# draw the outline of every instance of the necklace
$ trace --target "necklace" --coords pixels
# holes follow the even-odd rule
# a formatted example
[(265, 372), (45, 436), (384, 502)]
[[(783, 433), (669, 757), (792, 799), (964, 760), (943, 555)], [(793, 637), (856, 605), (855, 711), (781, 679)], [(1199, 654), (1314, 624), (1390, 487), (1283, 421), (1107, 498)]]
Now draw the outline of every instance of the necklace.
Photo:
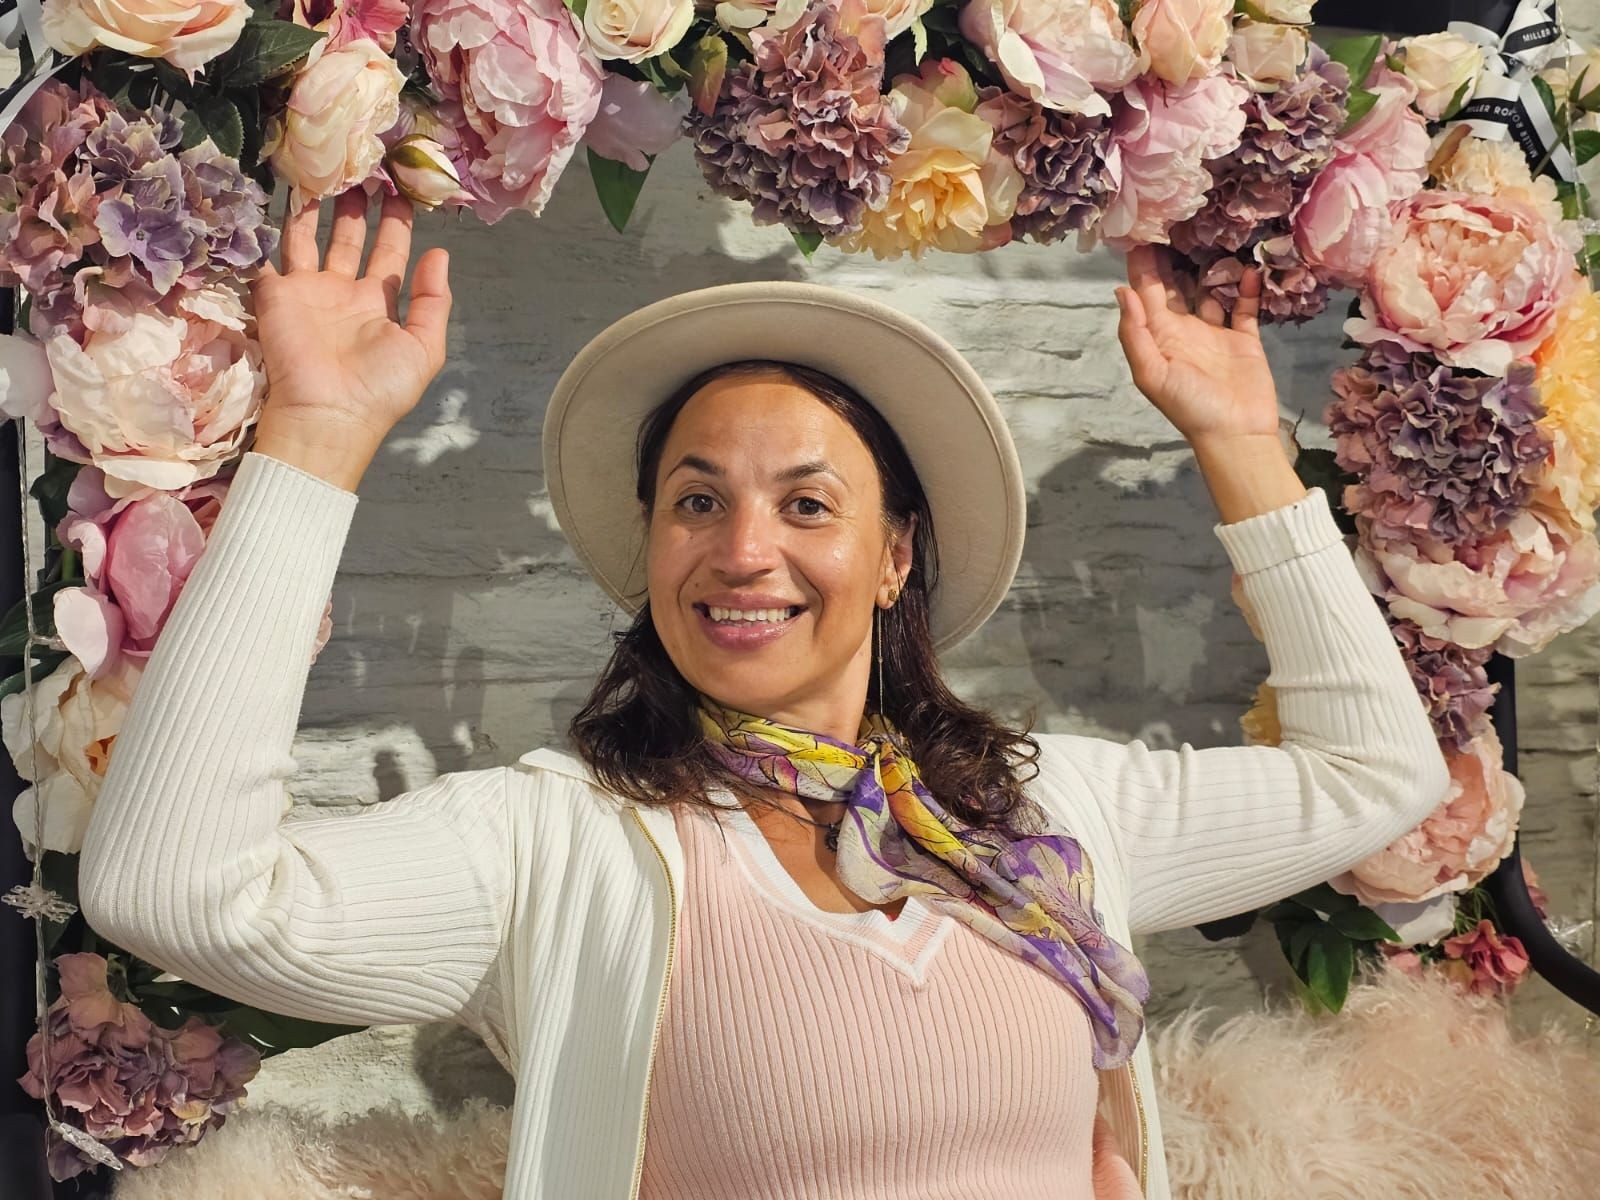
[[(786, 808), (781, 808), (785, 814), (799, 821), (821, 828), (825, 830), (824, 843), (831, 852), (837, 853), (839, 832), (843, 816), (831, 822), (819, 821), (809, 816)], [(836, 803), (836, 801), (808, 801), (806, 797), (797, 797), (803, 803)]]

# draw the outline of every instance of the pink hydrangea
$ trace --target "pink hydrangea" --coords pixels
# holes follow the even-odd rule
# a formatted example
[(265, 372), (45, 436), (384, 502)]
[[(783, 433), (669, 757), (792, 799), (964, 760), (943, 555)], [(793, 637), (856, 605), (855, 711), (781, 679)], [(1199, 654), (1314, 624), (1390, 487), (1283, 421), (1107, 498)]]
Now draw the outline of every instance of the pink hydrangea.
[(1386, 847), (1328, 882), (1336, 891), (1357, 897), (1363, 904), (1408, 903), (1466, 890), (1482, 881), (1511, 850), (1524, 800), (1524, 785), (1502, 767), (1502, 747), (1491, 726), (1464, 751), (1443, 747), (1451, 781), (1448, 795), (1422, 823)]
[[(46, 1027), (49, 1036), (50, 1082), (64, 1119), (102, 1142), (132, 1167), (157, 1164), (175, 1147), (200, 1141), (210, 1129), (220, 1127), (245, 1095), (245, 1086), (259, 1072), (260, 1052), (241, 1039), (225, 1036), (193, 1015), (178, 1030), (157, 1026), (136, 1007), (110, 991), (107, 960), (96, 954), (74, 953), (56, 957), (61, 993), (50, 1007)], [(68, 1143), (52, 1137), (47, 1156), (52, 1179), (66, 1181), (95, 1165)], [(29, 1095), (42, 1100), (45, 1093), (42, 1035), (36, 1032), (27, 1045), (28, 1070), (18, 1081)]]
[(412, 38), (442, 99), (437, 116), (455, 127), (463, 146), (463, 183), (478, 199), (473, 209), (486, 224), (494, 224), (515, 208), (539, 215), (584, 132), (599, 110), (604, 79), (601, 63), (585, 41), (579, 21), (560, 0), (418, 0), (412, 10)]
[(1530, 960), (1519, 938), (1499, 933), (1488, 919), (1481, 919), (1473, 930), (1446, 939), (1442, 944), (1444, 958), (1438, 968), (1458, 986), (1471, 994), (1503, 996), (1514, 990), (1530, 969)]
[(1472, 195), (1443, 191), (1424, 191), (1391, 207), (1391, 229), (1372, 260), (1359, 315), (1345, 322), (1346, 333), (1359, 342), (1394, 341), (1409, 350), (1429, 351), (1450, 365), (1502, 376), (1515, 358), (1526, 356), (1549, 335), (1578, 278), (1566, 233), (1553, 227), (1535, 208), (1513, 197)]
[(1239, 145), (1246, 122), (1245, 105), (1253, 93), (1242, 83), (1228, 75), (1214, 75), (1174, 87), (1147, 75), (1122, 90), (1113, 119), (1113, 149), (1119, 157), (1119, 189), (1098, 226), (1107, 243), (1122, 250), (1143, 243), (1167, 243), (1171, 226), (1194, 215), (1203, 206), (1214, 181), (1203, 160), (1225, 156)]

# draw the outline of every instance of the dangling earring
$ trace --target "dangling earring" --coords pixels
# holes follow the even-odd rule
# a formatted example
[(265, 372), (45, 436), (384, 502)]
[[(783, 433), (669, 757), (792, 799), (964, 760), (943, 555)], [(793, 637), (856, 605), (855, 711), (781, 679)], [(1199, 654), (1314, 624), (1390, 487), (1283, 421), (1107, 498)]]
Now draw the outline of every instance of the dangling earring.
[(875, 652), (877, 683), (877, 705), (880, 715), (885, 711), (885, 701), (882, 674), (882, 650), (883, 652), (881, 621), (883, 609), (875, 606), (874, 626), (876, 647)]

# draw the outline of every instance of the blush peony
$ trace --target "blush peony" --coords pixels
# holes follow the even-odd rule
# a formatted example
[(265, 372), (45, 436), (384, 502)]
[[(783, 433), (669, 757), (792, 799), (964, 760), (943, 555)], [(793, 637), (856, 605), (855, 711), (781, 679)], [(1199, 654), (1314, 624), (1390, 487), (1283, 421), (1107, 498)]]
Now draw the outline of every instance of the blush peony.
[(1335, 889), (1368, 905), (1417, 902), (1465, 890), (1480, 883), (1511, 850), (1524, 800), (1524, 787), (1515, 776), (1503, 770), (1501, 745), (1491, 727), (1465, 751), (1443, 748), (1452, 783), (1444, 800), (1422, 823), (1386, 847), (1328, 882)]
[(1131, 44), (1115, 0), (966, 0), (959, 17), (960, 32), (993, 62), (1012, 89), (1047, 107), (1087, 115), (1109, 115), (1111, 105), (1101, 91), (1117, 91), (1134, 80), (1147, 63)]
[(1234, 4), (1231, 0), (1141, 0), (1134, 12), (1130, 30), (1135, 42), (1148, 58), (1150, 70), (1161, 79), (1171, 84), (1184, 84), (1215, 71), (1229, 42)]

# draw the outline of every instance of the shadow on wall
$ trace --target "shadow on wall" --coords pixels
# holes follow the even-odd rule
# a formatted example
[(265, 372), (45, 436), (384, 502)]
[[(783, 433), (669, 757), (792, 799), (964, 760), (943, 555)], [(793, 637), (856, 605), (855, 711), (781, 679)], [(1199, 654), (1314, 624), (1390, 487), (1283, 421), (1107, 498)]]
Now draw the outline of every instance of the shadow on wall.
[(1140, 737), (1154, 748), (1235, 744), (1240, 740), (1237, 722), (1268, 665), (1229, 594), (1231, 567), (1212, 527), (1218, 518), (1203, 480), (1189, 458), (1168, 482), (1124, 483), (1132, 463), (1184, 449), (1180, 442), (1152, 447), (1086, 444), (1047, 471), (1030, 496), (1023, 566), (1011, 596), (1036, 684), (1058, 710), (1089, 730), (1121, 739)]

